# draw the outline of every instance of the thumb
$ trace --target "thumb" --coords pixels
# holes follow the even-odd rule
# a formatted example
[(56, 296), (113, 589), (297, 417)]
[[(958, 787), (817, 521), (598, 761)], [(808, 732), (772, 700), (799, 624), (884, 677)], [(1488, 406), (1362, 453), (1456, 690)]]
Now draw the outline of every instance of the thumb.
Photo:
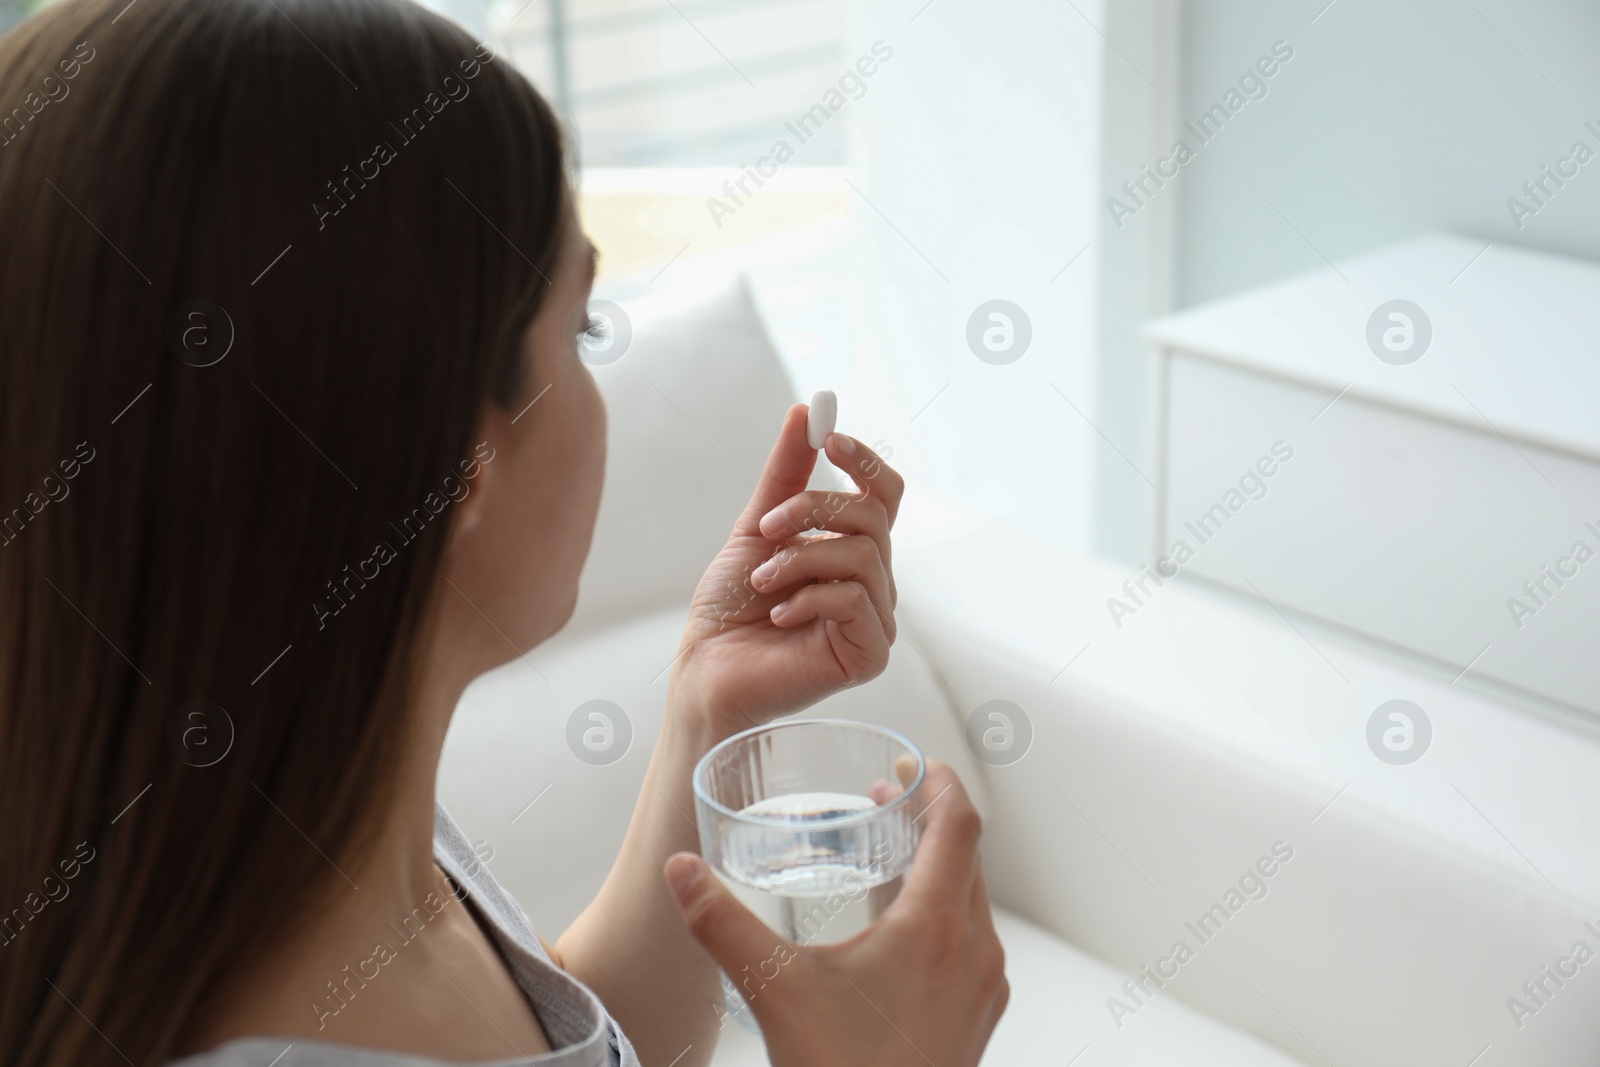
[(701, 858), (689, 852), (678, 852), (669, 857), (664, 868), (666, 877), (682, 916), (691, 933), (720, 967), (738, 983), (738, 976), (748, 965), (754, 972), (760, 964), (782, 953), (784, 959), (792, 959), (797, 951), (734, 898)]

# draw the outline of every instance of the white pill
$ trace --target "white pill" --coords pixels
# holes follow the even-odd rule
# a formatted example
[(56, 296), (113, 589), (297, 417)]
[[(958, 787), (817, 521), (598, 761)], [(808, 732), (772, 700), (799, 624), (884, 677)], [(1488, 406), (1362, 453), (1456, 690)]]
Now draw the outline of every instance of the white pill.
[(807, 435), (809, 448), (818, 449), (824, 447), (827, 436), (834, 431), (837, 418), (837, 398), (832, 390), (821, 390), (813, 395), (809, 408)]

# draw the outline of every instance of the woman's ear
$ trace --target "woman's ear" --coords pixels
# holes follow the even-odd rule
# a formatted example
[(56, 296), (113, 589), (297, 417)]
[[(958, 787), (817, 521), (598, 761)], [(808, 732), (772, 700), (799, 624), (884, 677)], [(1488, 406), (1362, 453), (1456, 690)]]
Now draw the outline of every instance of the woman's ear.
[(489, 497), (500, 479), (494, 472), (494, 460), (500, 452), (495, 443), (500, 430), (494, 415), (481, 420), (475, 437), (477, 441), (468, 457), (461, 461), (460, 468), (467, 491), (458, 504), (458, 512), (452, 532), (452, 541), (474, 531), (484, 520)]

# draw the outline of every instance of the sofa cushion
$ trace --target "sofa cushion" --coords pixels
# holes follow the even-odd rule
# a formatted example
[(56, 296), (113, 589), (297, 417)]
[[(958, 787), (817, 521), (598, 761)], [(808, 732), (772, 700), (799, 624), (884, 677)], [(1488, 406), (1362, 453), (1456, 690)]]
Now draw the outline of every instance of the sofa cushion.
[[(996, 908), (995, 926), (1005, 948), (1011, 999), (984, 1055), (984, 1065), (1075, 1065), (1079, 1067), (1307, 1067), (1303, 1063), (1158, 991), (1134, 1016), (1121, 1016), (1119, 1028), (1105, 1004), (1112, 996), (1127, 998), (1121, 987), (1130, 977), (1008, 911)], [(724, 1029), (712, 1067), (755, 1067), (768, 1063), (760, 1038), (730, 1023)]]

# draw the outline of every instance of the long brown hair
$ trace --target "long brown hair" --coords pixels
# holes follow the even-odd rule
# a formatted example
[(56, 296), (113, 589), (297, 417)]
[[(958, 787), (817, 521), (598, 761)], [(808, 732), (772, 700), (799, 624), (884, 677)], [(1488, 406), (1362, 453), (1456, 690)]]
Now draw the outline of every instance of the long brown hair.
[(0, 1063), (162, 1063), (229, 966), (293, 931), (370, 843), (408, 739), (412, 663), (450, 519), (434, 507), (473, 459), (472, 431), (487, 401), (508, 405), (517, 397), (520, 339), (553, 275), (568, 194), (567, 156), (555, 116), (522, 76), (458, 27), (403, 0), (67, 0), (0, 36)]

